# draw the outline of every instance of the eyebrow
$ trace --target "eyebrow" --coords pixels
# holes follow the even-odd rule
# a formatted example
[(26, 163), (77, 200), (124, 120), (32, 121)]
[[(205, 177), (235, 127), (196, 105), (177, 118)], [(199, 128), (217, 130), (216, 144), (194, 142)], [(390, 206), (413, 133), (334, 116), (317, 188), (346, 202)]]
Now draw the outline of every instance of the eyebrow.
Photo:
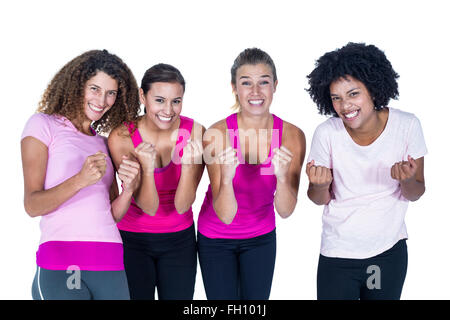
[[(160, 96), (154, 96), (154, 98), (158, 98), (167, 99), (166, 97)], [(181, 95), (180, 97), (173, 98), (176, 99), (182, 99)]]
[[(355, 90), (361, 89), (358, 87), (354, 87), (356, 88), (353, 88), (349, 90), (346, 92), (347, 94)], [(330, 96), (338, 96), (338, 94), (336, 94), (330, 93)]]
[[(271, 78), (271, 76), (269, 75), (263, 75), (259, 78)], [(249, 78), (251, 77), (248, 76), (242, 76), (238, 79)]]
[[(88, 86), (93, 86), (97, 88), (102, 89), (101, 87), (93, 83), (94, 84), (88, 84)], [(112, 90), (108, 90), (106, 91), (111, 91), (118, 92), (118, 89), (110, 89)]]

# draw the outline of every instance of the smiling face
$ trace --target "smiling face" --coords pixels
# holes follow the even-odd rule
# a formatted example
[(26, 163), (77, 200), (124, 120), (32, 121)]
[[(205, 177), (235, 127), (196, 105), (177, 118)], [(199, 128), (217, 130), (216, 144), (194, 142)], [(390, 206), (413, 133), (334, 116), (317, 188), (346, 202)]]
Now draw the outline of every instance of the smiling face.
[(86, 82), (84, 98), (84, 112), (86, 117), (91, 121), (98, 121), (115, 103), (118, 91), (118, 82), (106, 73), (99, 71), (96, 75), (92, 77)]
[(274, 92), (276, 91), (277, 81), (274, 82), (272, 71), (270, 67), (266, 64), (258, 64), (254, 65), (246, 64), (237, 69), (236, 76), (236, 84), (232, 83), (233, 92), (237, 96), (242, 112), (256, 115), (263, 114), (269, 111), (269, 108), (272, 102)]
[(157, 127), (163, 130), (171, 128), (172, 126), (178, 119), (182, 109), (182, 101), (184, 92), (183, 87), (180, 83), (176, 82), (172, 83), (164, 82), (156, 82), (151, 84), (150, 88), (145, 95), (142, 89), (140, 89), (140, 95), (141, 103), (144, 104), (147, 112), (146, 116), (150, 118)]
[(371, 130), (371, 126), (376, 123), (377, 116), (377, 112), (374, 108), (374, 102), (366, 86), (360, 81), (348, 75), (344, 78), (340, 78), (330, 84), (330, 94), (333, 106), (334, 109), (343, 122), (346, 127), (351, 130)]

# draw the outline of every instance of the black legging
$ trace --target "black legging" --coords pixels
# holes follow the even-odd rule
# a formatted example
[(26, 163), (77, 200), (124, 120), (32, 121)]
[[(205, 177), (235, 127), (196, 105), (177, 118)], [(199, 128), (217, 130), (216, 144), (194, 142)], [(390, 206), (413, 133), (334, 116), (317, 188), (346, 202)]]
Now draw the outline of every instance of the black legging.
[(258, 237), (247, 239), (209, 239), (198, 232), (198, 243), (199, 259), (206, 295), (209, 300), (268, 300), (270, 293), (274, 269), (276, 252), (276, 234), (274, 229), (273, 231)]
[(155, 286), (158, 291), (158, 298), (161, 300), (192, 300), (194, 292), (197, 263), (196, 243), (194, 225), (182, 231), (171, 233), (140, 233), (120, 231), (123, 240), (124, 250), (124, 262), (130, 293), (131, 300), (155, 300)]
[(317, 281), (317, 299), (322, 300), (399, 300), (400, 298), (407, 270), (407, 264), (408, 258), (407, 251), (406, 238), (398, 242), (390, 249), (374, 257), (366, 259), (356, 259), (334, 258), (327, 257), (320, 255), (318, 268)]

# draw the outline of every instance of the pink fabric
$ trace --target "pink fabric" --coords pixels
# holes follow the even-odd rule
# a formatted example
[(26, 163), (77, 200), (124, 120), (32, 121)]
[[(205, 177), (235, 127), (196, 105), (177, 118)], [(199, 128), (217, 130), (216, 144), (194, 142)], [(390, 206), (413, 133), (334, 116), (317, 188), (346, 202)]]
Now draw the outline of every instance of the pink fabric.
[[(46, 264), (47, 268), (52, 269), (60, 265), (59, 259), (73, 254), (70, 250), (78, 246), (69, 242), (111, 243), (122, 247), (122, 241), (111, 211), (109, 193), (114, 174), (113, 167), (110, 157), (106, 157), (107, 169), (103, 178), (95, 184), (84, 188), (53, 211), (41, 217), (40, 225), (41, 231), (40, 245), (55, 241), (67, 243), (58, 250), (54, 251), (45, 250), (39, 253), (40, 261), (52, 261)], [(108, 155), (107, 143), (105, 138), (99, 135), (89, 136), (78, 131), (66, 117), (37, 113), (32, 116), (27, 123), (22, 134), (22, 139), (29, 136), (36, 138), (48, 147), (48, 158), (44, 189), (49, 189), (69, 179), (80, 171), (87, 157), (100, 151)], [(101, 259), (95, 259), (87, 264), (91, 265), (96, 264), (98, 269), (104, 268)], [(116, 255), (116, 264), (122, 264), (123, 257)], [(84, 246), (80, 246), (77, 251), (81, 256)], [(69, 248), (66, 253), (63, 248)]]
[(283, 121), (273, 114), (273, 125), (272, 138), (269, 155), (265, 162), (258, 165), (246, 164), (241, 151), (238, 131), (237, 114), (232, 114), (226, 119), (230, 141), (233, 148), (237, 150), (237, 153), (240, 163), (236, 170), (235, 176), (233, 180), (233, 187), (238, 206), (237, 212), (235, 217), (231, 224), (227, 225), (220, 221), (213, 207), (213, 200), (211, 186), (209, 186), (199, 215), (198, 224), (198, 229), (201, 234), (210, 238), (241, 239), (246, 239), (262, 235), (272, 231), (275, 227), (274, 199), (274, 195), (276, 188), (276, 178), (273, 172), (273, 168), (271, 164), (273, 149), (281, 147)]
[(36, 255), (37, 261), (37, 265), (45, 269), (52, 270), (67, 270), (70, 268), (76, 268), (80, 270), (97, 271), (115, 271), (124, 270), (123, 259), (123, 247), (121, 243), (91, 242), (86, 241), (80, 242), (54, 241), (50, 241), (41, 245)]
[[(181, 174), (181, 158), (183, 154), (183, 149), (190, 137), (193, 124), (193, 120), (184, 116), (180, 116), (180, 126), (178, 132), (178, 137), (172, 159), (168, 165), (162, 168), (155, 169), (154, 176), (156, 186), (159, 198), (159, 207), (155, 216), (151, 216), (142, 211), (135, 202), (133, 198), (131, 202), (128, 212), (118, 224), (120, 230), (135, 232), (156, 233), (165, 233), (181, 231), (190, 227), (193, 223), (193, 217), (192, 208), (183, 214), (179, 214), (175, 208), (174, 202), (176, 191)], [(137, 127), (131, 137), (135, 148), (143, 141)], [(131, 134), (133, 127), (132, 123), (128, 127)]]

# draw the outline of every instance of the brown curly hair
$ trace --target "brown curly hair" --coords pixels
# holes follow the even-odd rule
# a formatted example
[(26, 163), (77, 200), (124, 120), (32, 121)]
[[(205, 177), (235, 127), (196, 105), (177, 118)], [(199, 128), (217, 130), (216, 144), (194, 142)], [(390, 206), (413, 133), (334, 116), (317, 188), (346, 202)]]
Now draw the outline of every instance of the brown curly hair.
[(98, 133), (109, 133), (111, 130), (125, 122), (136, 122), (140, 109), (139, 93), (136, 81), (131, 71), (123, 61), (115, 55), (110, 53), (106, 50), (91, 50), (80, 55), (69, 62), (54, 76), (43, 95), (37, 111), (51, 115), (55, 114), (63, 116), (70, 120), (80, 131), (79, 121), (85, 117), (83, 108), (84, 100), (84, 93), (86, 82), (100, 71), (107, 74), (118, 82), (118, 92), (116, 100), (113, 107), (105, 113), (100, 120), (94, 122), (92, 126)]

